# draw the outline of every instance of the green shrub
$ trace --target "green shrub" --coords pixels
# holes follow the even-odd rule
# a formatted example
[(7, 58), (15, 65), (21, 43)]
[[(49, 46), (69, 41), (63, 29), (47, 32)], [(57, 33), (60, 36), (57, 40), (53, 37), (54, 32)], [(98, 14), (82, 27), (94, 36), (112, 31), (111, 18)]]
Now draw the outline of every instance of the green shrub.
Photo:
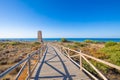
[(109, 41), (111, 42), (106, 42), (105, 45), (105, 47), (114, 46), (118, 44), (115, 42)]
[(80, 47), (76, 45), (68, 45), (65, 47), (69, 47), (70, 49), (74, 49), (74, 50)]
[(90, 43), (95, 43), (95, 41), (91, 40), (86, 40), (83, 42)]
[(40, 45), (40, 42), (34, 42), (35, 45)]
[(78, 44), (79, 46), (80, 42), (75, 42), (73, 43), (77, 45)]
[(63, 39), (62, 37), (61, 42), (68, 42), (68, 40), (64, 38)]
[(76, 42), (73, 44), (79, 47), (86, 47), (88, 45), (85, 43)]
[[(107, 46), (101, 49), (100, 52), (103, 53), (107, 54), (109, 56), (108, 61), (116, 65), (119, 65), (120, 67), (120, 45), (116, 43), (108, 45), (108, 44), (107, 42)], [(108, 48), (108, 46), (109, 46), (109, 47)]]
[(14, 45), (18, 45), (22, 43), (18, 42), (9, 42), (9, 44)]

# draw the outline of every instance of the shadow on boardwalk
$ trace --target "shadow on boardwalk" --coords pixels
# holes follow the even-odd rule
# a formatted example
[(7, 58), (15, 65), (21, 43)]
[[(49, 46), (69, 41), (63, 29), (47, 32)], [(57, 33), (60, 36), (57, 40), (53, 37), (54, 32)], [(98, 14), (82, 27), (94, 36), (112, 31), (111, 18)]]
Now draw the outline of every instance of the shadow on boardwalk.
[[(77, 76), (75, 75), (70, 75), (70, 74), (64, 62), (65, 62), (67, 61), (63, 60), (62, 59), (53, 47), (48, 46), (42, 60), (41, 61), (41, 62), (37, 71), (35, 77), (30, 78), (33, 79), (37, 80), (44, 79), (55, 79), (53, 78), (58, 79), (60, 79), (58, 78), (65, 80), (69, 79), (67, 80), (74, 80), (71, 78)], [(59, 73), (59, 75), (54, 75), (52, 76), (50, 75), (51, 76), (47, 75), (44, 76), (40, 75), (42, 70), (43, 67), (44, 69), (43, 65), (46, 64), (48, 66), (50, 67), (48, 68), (51, 68), (55, 71)], [(58, 68), (57, 68), (53, 65), (49, 63), (52, 63), (59, 64), (57, 63), (61, 64), (62, 68), (65, 70), (63, 71), (62, 71)], [(47, 60), (46, 57), (47, 57), (50, 56)], [(57, 61), (53, 59), (57, 58)], [(52, 54), (52, 58), (51, 56)]]

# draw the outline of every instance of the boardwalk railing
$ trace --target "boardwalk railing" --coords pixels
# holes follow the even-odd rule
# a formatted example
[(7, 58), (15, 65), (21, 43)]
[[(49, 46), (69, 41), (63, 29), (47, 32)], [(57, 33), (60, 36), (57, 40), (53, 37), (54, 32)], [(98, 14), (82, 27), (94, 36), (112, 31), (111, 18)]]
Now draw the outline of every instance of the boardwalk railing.
[[(22, 66), (17, 75), (15, 79), (15, 80), (19, 80), (19, 78), (26, 67), (27, 67), (27, 73), (26, 80), (28, 80), (31, 76), (31, 75), (39, 61), (41, 56), (43, 55), (43, 53), (46, 49), (46, 45), (43, 45), (41, 48), (30, 54), (24, 59), (23, 60), (19, 62), (15, 65), (11, 67), (2, 73), (0, 75), (0, 80), (3, 78), (5, 77), (3, 76), (5, 76), (17, 68), (17, 67)], [(32, 60), (36, 62), (33, 66), (32, 64)]]
[[(119, 70), (120, 70), (120, 67), (110, 63), (97, 58), (91, 56), (83, 53), (80, 51), (73, 50), (65, 47), (63, 46), (54, 45), (60, 50), (61, 54), (62, 53), (67, 57), (75, 64), (81, 68), (79, 69), (84, 71), (95, 80), (100, 80), (92, 74), (87, 70), (83, 67), (85, 66), (81, 66), (83, 65), (83, 61), (82, 63), (83, 60), (87, 62), (99, 75), (103, 80), (108, 80), (95, 66), (86, 58), (88, 58), (96, 61), (106, 65), (116, 69)], [(78, 64), (75, 60), (71, 59), (74, 57), (78, 57), (79, 55), (80, 60), (79, 58), (79, 62)], [(70, 56), (70, 51), (78, 54), (74, 55)]]

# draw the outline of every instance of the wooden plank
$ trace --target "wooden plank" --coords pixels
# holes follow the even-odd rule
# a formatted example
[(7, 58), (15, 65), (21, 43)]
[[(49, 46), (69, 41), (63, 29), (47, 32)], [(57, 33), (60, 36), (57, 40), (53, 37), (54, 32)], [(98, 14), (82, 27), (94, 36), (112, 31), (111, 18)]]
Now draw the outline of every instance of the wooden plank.
[(31, 80), (36, 80), (34, 79), (39, 80), (43, 80), (41, 79), (48, 80), (82, 80), (80, 79), (85, 80), (91, 80), (83, 71), (79, 71), (79, 68), (75, 65), (66, 57), (60, 53), (57, 49), (58, 48), (54, 48), (50, 46), (48, 46), (48, 49), (40, 61), (40, 62), (36, 68), (33, 75), (32, 74)]
[[(91, 78), (95, 79), (93, 80), (98, 80), (98, 78), (97, 78), (92, 74), (84, 68), (79, 65), (78, 63), (73, 60), (74, 59), (69, 58), (74, 64), (81, 68), (82, 68), (82, 70), (86, 72), (90, 77), (91, 75)], [(66, 54), (64, 55), (67, 57), (68, 57)]]
[(79, 55), (81, 54), (79, 54), (70, 56), (71, 57), (81, 56)]
[(80, 70), (82, 70), (82, 55), (80, 53), (80, 58), (79, 63), (80, 61), (80, 68), (81, 66)]

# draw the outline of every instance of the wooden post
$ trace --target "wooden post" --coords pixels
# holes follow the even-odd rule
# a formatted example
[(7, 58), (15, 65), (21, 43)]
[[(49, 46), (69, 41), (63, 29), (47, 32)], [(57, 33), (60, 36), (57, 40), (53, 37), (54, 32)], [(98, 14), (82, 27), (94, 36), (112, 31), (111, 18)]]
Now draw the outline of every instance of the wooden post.
[(68, 56), (70, 59), (70, 51), (68, 47)]
[(38, 54), (38, 63), (40, 60), (40, 50), (42, 49), (39, 49)]
[(81, 72), (82, 70), (82, 56), (81, 55), (82, 55), (80, 50), (80, 70)]
[(62, 47), (60, 47), (60, 50), (62, 54)]
[(31, 63), (30, 58), (30, 54), (27, 56), (29, 57), (28, 64), (28, 79), (30, 79), (31, 75)]
[(70, 52), (69, 47), (68, 49), (68, 55)]

